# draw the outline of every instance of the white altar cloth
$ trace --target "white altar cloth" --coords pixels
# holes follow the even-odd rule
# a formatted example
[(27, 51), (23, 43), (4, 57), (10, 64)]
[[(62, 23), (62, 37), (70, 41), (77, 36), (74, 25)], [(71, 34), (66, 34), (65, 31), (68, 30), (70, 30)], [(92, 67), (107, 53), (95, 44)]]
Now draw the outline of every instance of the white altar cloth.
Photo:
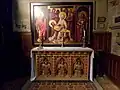
[(94, 54), (94, 50), (90, 48), (86, 47), (85, 48), (81, 47), (44, 47), (42, 48), (36, 47), (32, 49), (31, 50), (31, 55), (30, 53), (31, 61), (31, 76), (30, 80), (32, 81), (35, 80), (36, 76), (35, 73), (35, 69), (34, 64), (35, 66), (32, 52), (35, 51), (91, 51), (92, 53), (90, 57), (90, 80), (93, 81), (93, 62)]

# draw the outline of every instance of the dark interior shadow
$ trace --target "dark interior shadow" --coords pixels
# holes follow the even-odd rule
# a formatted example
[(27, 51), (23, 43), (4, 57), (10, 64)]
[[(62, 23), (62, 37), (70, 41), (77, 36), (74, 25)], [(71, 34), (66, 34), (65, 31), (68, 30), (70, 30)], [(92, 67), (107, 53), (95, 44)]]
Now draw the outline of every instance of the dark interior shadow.
[[(2, 0), (0, 4), (0, 9), (2, 13), (0, 15), (0, 30), (1, 34), (0, 35), (1, 35), (0, 40), (1, 41), (0, 44), (0, 75), (1, 79), (0, 81), (0, 85), (3, 85), (5, 82), (12, 81), (19, 78), (23, 77), (30, 76), (30, 58), (25, 56), (24, 55), (22, 48), (22, 42), (21, 42), (22, 40), (20, 34), (18, 33), (13, 32), (12, 15), (12, 4), (15, 4), (14, 8), (15, 7), (19, 4), (16, 3), (16, 0), (13, 0), (14, 3), (12, 3), (12, 0)], [(19, 18), (18, 16), (17, 18)]]

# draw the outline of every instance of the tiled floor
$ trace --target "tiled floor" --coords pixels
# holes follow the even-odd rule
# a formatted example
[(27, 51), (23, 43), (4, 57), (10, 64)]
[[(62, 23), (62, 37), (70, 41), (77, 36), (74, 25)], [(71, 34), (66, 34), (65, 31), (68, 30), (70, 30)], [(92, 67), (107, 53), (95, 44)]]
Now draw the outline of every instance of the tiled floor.
[(120, 90), (117, 86), (110, 81), (106, 76), (102, 77), (97, 77), (96, 79), (97, 81), (103, 89), (104, 90)]

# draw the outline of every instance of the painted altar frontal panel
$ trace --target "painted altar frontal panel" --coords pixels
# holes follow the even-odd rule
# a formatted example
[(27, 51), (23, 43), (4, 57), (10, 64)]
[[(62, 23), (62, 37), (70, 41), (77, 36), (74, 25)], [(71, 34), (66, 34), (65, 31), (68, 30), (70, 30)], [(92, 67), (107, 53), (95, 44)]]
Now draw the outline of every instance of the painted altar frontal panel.
[(89, 57), (91, 52), (89, 51), (68, 51), (70, 52), (62, 51), (38, 51), (40, 52), (35, 52), (34, 54), (35, 66), (36, 66), (35, 70), (36, 76), (36, 80), (84, 80), (82, 81), (86, 80), (89, 80), (90, 72), (90, 57)]

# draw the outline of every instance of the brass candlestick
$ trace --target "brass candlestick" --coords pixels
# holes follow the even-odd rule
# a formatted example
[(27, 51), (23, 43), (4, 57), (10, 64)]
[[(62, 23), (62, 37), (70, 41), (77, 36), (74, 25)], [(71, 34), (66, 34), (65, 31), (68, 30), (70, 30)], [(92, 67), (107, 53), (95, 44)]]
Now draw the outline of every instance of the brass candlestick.
[(83, 47), (85, 47), (85, 37), (83, 35)]
[(42, 36), (42, 40), (40, 42), (39, 48), (42, 49), (43, 47), (43, 33)]
[(41, 49), (42, 47), (43, 49), (42, 44), (40, 41), (39, 48)]
[(63, 35), (62, 39), (62, 43), (61, 47), (64, 47), (64, 32), (62, 32), (62, 37)]

